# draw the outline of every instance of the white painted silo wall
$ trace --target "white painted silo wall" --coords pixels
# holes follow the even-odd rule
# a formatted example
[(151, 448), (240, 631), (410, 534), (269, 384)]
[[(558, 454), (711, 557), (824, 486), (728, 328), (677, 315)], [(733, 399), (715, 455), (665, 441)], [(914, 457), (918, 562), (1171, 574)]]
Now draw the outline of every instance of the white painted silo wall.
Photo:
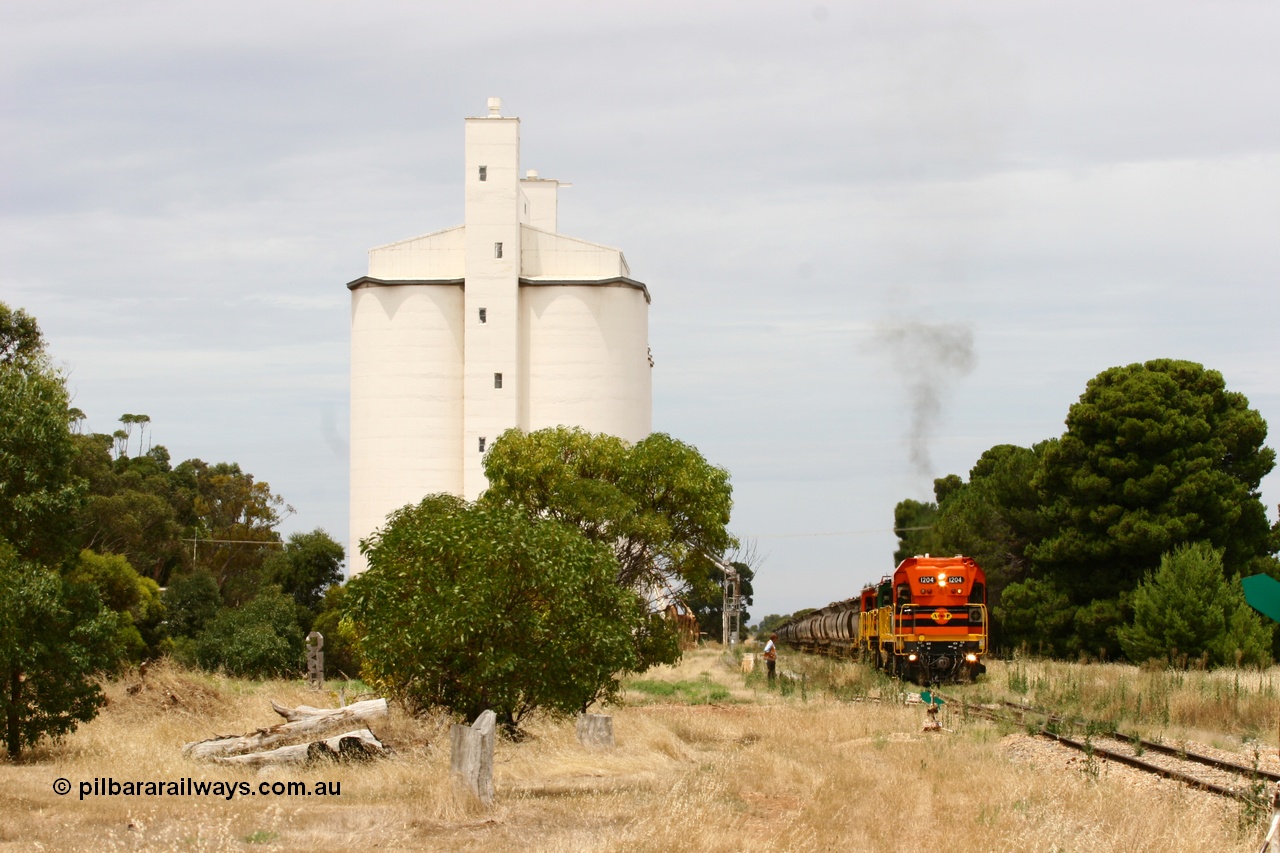
[(452, 228), (376, 247), (369, 251), (369, 277), (391, 280), (437, 279), (442, 280), (463, 278), (465, 274), (465, 227), (457, 226)]
[(521, 420), (528, 431), (561, 425), (577, 425), (589, 431), (616, 435), (634, 443), (651, 432), (651, 369), (648, 358), (648, 306), (644, 292), (631, 286), (523, 284), (520, 289), (521, 341), (521, 363), (524, 374)]
[(353, 576), (367, 567), (357, 549), (359, 541), (381, 526), (389, 512), (434, 492), (462, 493), (462, 472), (459, 451), (462, 443), (463, 373), (463, 291), (459, 285), (360, 286), (352, 292), (350, 545), (349, 564)]

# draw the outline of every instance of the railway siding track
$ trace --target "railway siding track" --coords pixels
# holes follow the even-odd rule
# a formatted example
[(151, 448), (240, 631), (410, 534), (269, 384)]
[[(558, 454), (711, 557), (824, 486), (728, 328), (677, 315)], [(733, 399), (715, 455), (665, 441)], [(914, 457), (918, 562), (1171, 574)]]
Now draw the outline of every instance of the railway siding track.
[(1111, 734), (1091, 735), (1083, 740), (1052, 730), (1065, 724), (1086, 725), (1081, 721), (1067, 721), (1044, 710), (1010, 703), (997, 707), (979, 705), (951, 700), (967, 712), (993, 720), (1015, 722), (1006, 715), (1015, 710), (1021, 713), (1020, 723), (1024, 723), (1026, 713), (1043, 716), (1050, 725), (1038, 726), (1034, 733), (1097, 759), (1114, 762), (1214, 793), (1263, 807), (1269, 803), (1267, 783), (1280, 783), (1280, 773), (1200, 754), (1194, 751), (1140, 739)]
[(1265, 789), (1259, 791), (1255, 786), (1260, 780), (1268, 778), (1275, 782), (1275, 775), (1203, 756), (1172, 750), (1168, 753), (1158, 753), (1150, 758), (1138, 757), (1130, 742), (1114, 738), (1103, 738), (1104, 745), (1092, 738), (1082, 741), (1043, 729), (1037, 734), (1095, 757), (1125, 765), (1224, 796), (1242, 800), (1251, 800), (1261, 807), (1267, 803)]

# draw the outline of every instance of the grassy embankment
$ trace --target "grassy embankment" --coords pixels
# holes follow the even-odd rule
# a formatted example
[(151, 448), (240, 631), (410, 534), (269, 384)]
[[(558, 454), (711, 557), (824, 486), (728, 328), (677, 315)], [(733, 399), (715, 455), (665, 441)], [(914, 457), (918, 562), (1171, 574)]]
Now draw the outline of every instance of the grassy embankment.
[[(398, 750), (395, 758), (366, 766), (323, 765), (259, 776), (250, 771), (193, 764), (181, 756), (182, 743), (222, 733), (240, 733), (273, 723), (270, 699), (287, 704), (337, 704), (297, 682), (245, 682), (158, 666), (134, 695), (127, 680), (107, 686), (111, 703), (100, 717), (60, 744), (44, 746), (19, 765), (0, 762), (0, 850), (418, 850), (651, 851), (828, 850), (904, 851), (943, 846), (950, 851), (1081, 851), (1256, 850), (1263, 829), (1237, 806), (1169, 783), (1134, 786), (1118, 773), (1066, 771), (1053, 762), (1011, 758), (1011, 746), (1026, 737), (1014, 729), (947, 714), (948, 734), (922, 734), (923, 710), (897, 703), (897, 686), (863, 667), (786, 655), (781, 668), (803, 674), (803, 680), (770, 691), (759, 674), (744, 677), (713, 648), (630, 681), (624, 704), (611, 709), (619, 747), (610, 753), (588, 752), (575, 741), (572, 721), (536, 720), (523, 743), (498, 742), (495, 807), (487, 811), (453, 789), (448, 778), (448, 720), (408, 718), (397, 709), (375, 731)], [(1213, 732), (1223, 745), (1238, 744), (1241, 735), (1270, 733), (1275, 715), (1272, 674), (1147, 673), (1133, 668), (1022, 662), (993, 665), (985, 682), (962, 689), (974, 698), (1005, 696), (1046, 704), (1074, 696), (1082, 711), (1137, 715), (1149, 735)], [(79, 783), (95, 779), (175, 780), (187, 778), (257, 785), (263, 781), (341, 782), (340, 797), (78, 797)], [(72, 793), (59, 798), (50, 787), (58, 776), (72, 781)]]

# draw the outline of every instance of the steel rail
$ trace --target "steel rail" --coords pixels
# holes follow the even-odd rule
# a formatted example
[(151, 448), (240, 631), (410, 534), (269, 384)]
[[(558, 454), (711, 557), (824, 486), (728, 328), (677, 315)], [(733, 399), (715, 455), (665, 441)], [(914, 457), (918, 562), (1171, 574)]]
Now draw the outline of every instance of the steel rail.
[[(1221, 770), (1247, 776), (1255, 776), (1273, 782), (1280, 782), (1280, 773), (1273, 772), (1259, 768), (1254, 768), (1168, 746), (1164, 744), (1150, 742), (1143, 739), (1138, 739), (1138, 743), (1142, 748), (1202, 764)], [(1129, 740), (1118, 735), (1117, 740)]]
[(1037, 734), (1091, 755), (1098, 755), (1125, 765), (1168, 778), (1205, 790), (1235, 799), (1251, 801), (1261, 806), (1267, 804), (1246, 792), (1219, 785), (1170, 768), (1161, 767), (1132, 756), (1099, 747), (1089, 742), (1081, 742), (1049, 731), (1042, 728)]
[[(1264, 778), (1272, 782), (1280, 782), (1280, 773), (1247, 766), (1155, 742), (1140, 738), (1131, 738), (1117, 731), (1106, 735), (1109, 738), (1134, 744), (1135, 748), (1139, 748), (1175, 757), (1221, 770), (1242, 775)], [(1044, 715), (1047, 719), (1080, 725), (1084, 725), (1086, 721), (1071, 721), (1042, 709), (1006, 701), (1001, 704), (1012, 709)]]

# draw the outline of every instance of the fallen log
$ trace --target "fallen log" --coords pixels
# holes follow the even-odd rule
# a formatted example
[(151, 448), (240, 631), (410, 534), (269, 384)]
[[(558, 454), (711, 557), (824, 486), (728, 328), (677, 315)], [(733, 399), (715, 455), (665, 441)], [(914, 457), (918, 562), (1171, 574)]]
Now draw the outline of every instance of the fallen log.
[(323, 709), (305, 705), (301, 705), (291, 708), (272, 702), (272, 707), (275, 712), (289, 722), (293, 722), (313, 717), (333, 715), (354, 709), (372, 708), (380, 710), (381, 715), (385, 715), (387, 711), (387, 700), (383, 698), (375, 699), (356, 702), (342, 708), (332, 709)]
[(389, 755), (389, 750), (367, 729), (343, 733), (327, 739), (281, 747), (273, 750), (233, 756), (215, 756), (208, 759), (216, 764), (258, 767), (273, 765), (288, 765), (309, 763), (320, 759), (343, 760), (361, 760)]
[(292, 721), (265, 728), (240, 736), (225, 736), (184, 744), (183, 754), (196, 760), (207, 760), (219, 756), (231, 756), (260, 751), (303, 738), (315, 738), (324, 733), (346, 727), (355, 722), (362, 722), (388, 715), (386, 699), (361, 701), (339, 709), (317, 709), (304, 706), (293, 709), (284, 708), (273, 703), (273, 708), (284, 717), (285, 710), (293, 714)]

